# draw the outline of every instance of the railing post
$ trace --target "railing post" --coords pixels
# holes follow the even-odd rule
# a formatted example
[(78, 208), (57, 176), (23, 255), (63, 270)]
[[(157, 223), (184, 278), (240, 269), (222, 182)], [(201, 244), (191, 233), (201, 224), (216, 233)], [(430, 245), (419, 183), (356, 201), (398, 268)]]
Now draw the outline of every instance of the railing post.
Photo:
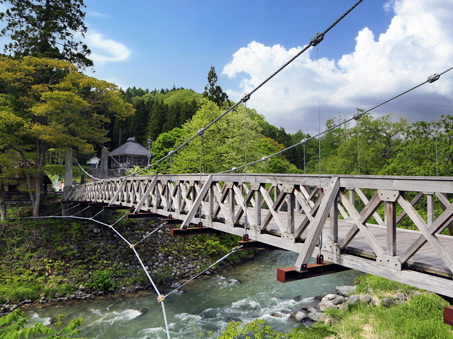
[(231, 221), (233, 221), (235, 214), (235, 206), (234, 191), (233, 187), (234, 183), (230, 183), (229, 194), (228, 198), (229, 208), (229, 216)]
[(434, 221), (434, 208), (433, 193), (425, 193), (427, 197), (427, 225), (430, 226)]
[(252, 190), (255, 190), (255, 217), (256, 225), (259, 229), (261, 226), (261, 222), (262, 224), (261, 218), (261, 214), (262, 202), (260, 188), (261, 184), (252, 184), (251, 187)]
[(397, 255), (396, 236), (397, 232), (396, 231), (396, 202), (386, 201), (385, 204), (385, 211), (387, 226), (387, 255), (392, 256), (392, 257)]
[(332, 206), (330, 213), (330, 235), (333, 244), (338, 243), (338, 208), (337, 203), (338, 205), (337, 199), (335, 199)]
[(287, 210), (288, 208), (287, 215), (287, 232), (291, 234), (294, 234), (295, 230), (295, 199), (294, 190), (292, 190), (293, 191), (292, 193), (288, 193), (287, 198)]

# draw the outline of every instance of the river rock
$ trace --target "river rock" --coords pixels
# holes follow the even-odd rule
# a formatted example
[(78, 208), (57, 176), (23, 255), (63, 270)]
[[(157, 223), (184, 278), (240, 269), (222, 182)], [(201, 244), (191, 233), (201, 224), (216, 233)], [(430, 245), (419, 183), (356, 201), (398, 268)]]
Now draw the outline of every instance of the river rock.
[(270, 314), (272, 317), (278, 318), (282, 318), (283, 316), (281, 314), (274, 312)]
[(295, 321), (301, 322), (305, 319), (309, 317), (305, 312), (301, 311), (296, 311), (290, 315), (290, 319), (294, 320)]
[(335, 294), (327, 294), (327, 295), (323, 297), (321, 301), (330, 301), (336, 298), (338, 296)]
[(360, 296), (358, 295), (354, 295), (350, 296), (348, 300), (348, 304), (354, 304), (360, 301)]
[(332, 302), (334, 305), (338, 305), (343, 303), (347, 300), (346, 299), (344, 296), (338, 295), (332, 300)]
[(323, 312), (327, 309), (331, 308), (335, 308), (336, 306), (332, 301), (328, 300), (323, 300), (325, 301), (321, 301), (321, 303), (319, 305), (320, 310)]
[(312, 312), (308, 314), (308, 318), (315, 322), (317, 321), (321, 321), (324, 317), (324, 313), (320, 312)]
[(337, 286), (336, 289), (337, 294), (341, 295), (345, 297), (352, 293), (356, 290), (356, 286)]
[(372, 296), (368, 294), (366, 294), (361, 297), (361, 301), (366, 301), (364, 302), (370, 303), (372, 300)]

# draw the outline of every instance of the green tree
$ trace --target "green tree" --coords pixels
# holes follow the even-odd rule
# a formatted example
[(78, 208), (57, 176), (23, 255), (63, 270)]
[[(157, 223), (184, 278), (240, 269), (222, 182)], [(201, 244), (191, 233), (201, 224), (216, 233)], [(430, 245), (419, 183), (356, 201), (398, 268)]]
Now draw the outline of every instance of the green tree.
[(93, 62), (87, 57), (91, 52), (85, 43), (73, 40), (78, 33), (84, 37), (87, 29), (84, 23), (85, 14), (83, 10), (85, 6), (83, 0), (0, 0), (0, 4), (10, 4), (5, 11), (0, 13), (0, 19), (7, 24), (0, 32), (0, 36), (10, 37), (12, 41), (5, 45), (5, 52), (11, 52), (16, 57), (30, 56), (41, 57), (63, 60), (67, 60), (81, 68), (93, 66)]
[(359, 166), (360, 161), (360, 174), (369, 175), (376, 175), (381, 173), (396, 155), (396, 148), (402, 141), (402, 134), (407, 126), (407, 120), (403, 117), (395, 121), (391, 113), (379, 118), (375, 118), (370, 114), (365, 114), (357, 123), (355, 127), (344, 126), (333, 130), (323, 137), (321, 144), (322, 150), (322, 167), (324, 173), (353, 174), (358, 174)]
[(403, 136), (404, 141), (395, 150), (396, 155), (390, 160), (388, 166), (382, 170), (381, 174), (419, 176), (433, 176), (437, 175), (444, 176), (449, 176), (453, 175), (453, 117), (449, 115), (442, 115), (438, 121), (428, 122), (422, 121), (416, 122), (405, 129)]
[[(66, 61), (29, 57), (25, 57), (19, 60), (6, 57), (0, 60), (0, 112), (12, 118), (0, 121), (0, 123), (7, 124), (14, 120), (17, 142), (12, 138), (0, 139), (0, 147), (7, 147), (18, 153), (24, 166), (33, 207), (33, 215), (38, 216), (41, 193), (40, 189), (42, 185), (42, 172), (46, 155), (51, 147), (62, 149), (69, 147), (77, 149), (80, 154), (91, 154), (93, 150), (93, 143), (101, 143), (106, 139), (103, 124), (109, 121), (109, 115), (116, 115), (120, 117), (126, 117), (134, 113), (131, 104), (124, 103), (120, 96), (120, 92), (115, 85), (90, 77), (78, 72), (72, 64)], [(8, 129), (7, 125), (3, 125), (0, 129)], [(34, 151), (32, 156), (29, 151)]]
[(217, 84), (218, 79), (217, 75), (215, 71), (215, 67), (213, 66), (212, 65), (208, 74), (208, 83), (205, 87), (205, 92), (204, 90), (203, 96), (207, 98), (215, 103), (220, 107), (226, 102), (228, 103), (228, 98), (227, 94), (223, 92), (222, 88), (218, 85)]
[(149, 114), (148, 124), (147, 129), (147, 136), (153, 140), (156, 140), (159, 135), (163, 132), (163, 127), (165, 123), (168, 112), (168, 107), (163, 101), (159, 100), (154, 100), (152, 103), (151, 110)]

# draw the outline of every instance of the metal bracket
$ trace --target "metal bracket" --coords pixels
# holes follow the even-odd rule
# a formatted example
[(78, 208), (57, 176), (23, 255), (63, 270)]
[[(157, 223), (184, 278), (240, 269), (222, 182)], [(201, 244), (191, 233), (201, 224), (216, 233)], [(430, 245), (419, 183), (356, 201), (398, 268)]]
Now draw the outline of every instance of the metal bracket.
[(293, 242), (293, 243), (295, 242), (295, 238), (293, 234), (291, 233), (283, 233), (281, 237), (282, 239)]
[(294, 189), (294, 185), (283, 185), (283, 192), (286, 193), (293, 193)]
[(255, 190), (259, 190), (261, 185), (262, 184), (256, 183), (252, 183), (251, 185), (251, 189), (257, 191)]
[(376, 259), (376, 263), (379, 265), (394, 269), (399, 270), (401, 271), (402, 267), (402, 265), (400, 261), (395, 257), (387, 256), (383, 255), (385, 256), (377, 257)]
[(323, 244), (323, 246), (322, 250), (326, 252), (331, 252), (329, 253), (340, 255), (340, 250), (339, 243), (336, 243), (330, 242), (326, 244)]
[(394, 202), (397, 200), (400, 194), (400, 192), (399, 191), (391, 190), (378, 190), (379, 197), (381, 201)]

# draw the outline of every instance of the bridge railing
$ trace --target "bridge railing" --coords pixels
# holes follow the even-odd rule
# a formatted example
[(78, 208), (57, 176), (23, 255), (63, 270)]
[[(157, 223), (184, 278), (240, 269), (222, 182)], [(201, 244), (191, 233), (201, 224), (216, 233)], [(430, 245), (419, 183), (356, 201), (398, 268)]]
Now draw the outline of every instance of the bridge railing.
[[(371, 260), (378, 266), (400, 271), (409, 267), (411, 259), (424, 249), (429, 248), (440, 261), (435, 273), (452, 278), (453, 268), (452, 250), (446, 242), (450, 236), (440, 234), (449, 228), (453, 235), (453, 206), (451, 202), (453, 195), (453, 178), (445, 177), (344, 176), (338, 175), (237, 174), (206, 175), (182, 175), (139, 176), (86, 183), (74, 188), (69, 198), (71, 200), (119, 205), (132, 209), (134, 213), (151, 212), (181, 220), (181, 227), (200, 222), (206, 227), (211, 227), (230, 234), (243, 235), (246, 231), (250, 239), (299, 253), (295, 268), (301, 271), (313, 255), (316, 246), (320, 247), (329, 260), (338, 261), (347, 253)], [(414, 229), (400, 236), (399, 226)]]

